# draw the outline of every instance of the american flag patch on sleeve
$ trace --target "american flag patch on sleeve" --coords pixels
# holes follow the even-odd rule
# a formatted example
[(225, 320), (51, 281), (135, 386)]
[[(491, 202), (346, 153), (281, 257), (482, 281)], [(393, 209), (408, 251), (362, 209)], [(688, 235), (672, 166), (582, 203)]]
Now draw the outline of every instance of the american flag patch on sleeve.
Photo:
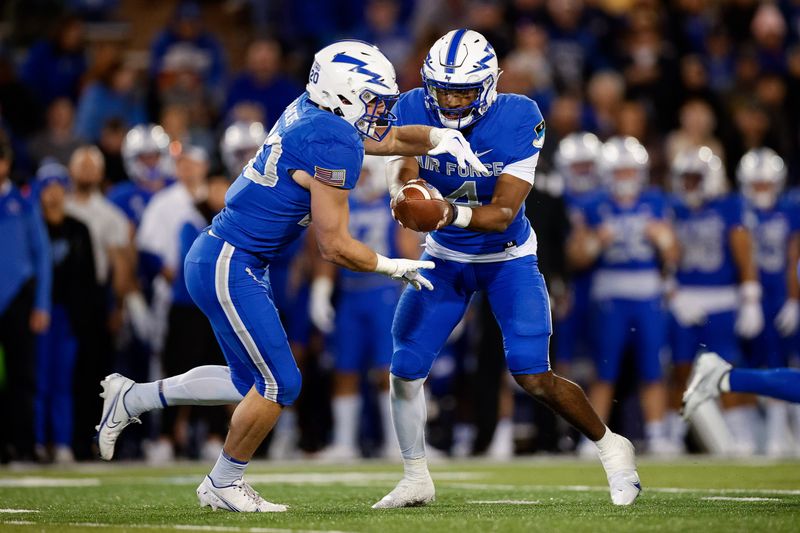
[(346, 177), (346, 170), (344, 169), (333, 170), (315, 166), (315, 171), (314, 178), (323, 183), (328, 185), (340, 187), (344, 186)]

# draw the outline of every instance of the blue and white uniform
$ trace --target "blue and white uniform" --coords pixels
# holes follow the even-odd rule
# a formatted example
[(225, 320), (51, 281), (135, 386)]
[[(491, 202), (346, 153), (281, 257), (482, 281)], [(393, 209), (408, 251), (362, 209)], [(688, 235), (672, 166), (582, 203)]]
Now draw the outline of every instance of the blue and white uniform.
[(211, 227), (198, 237), (186, 258), (185, 277), (189, 293), (209, 319), (231, 369), (232, 381), (243, 395), (253, 386), (265, 397), (282, 405), (291, 405), (299, 393), (301, 378), (282, 327), (266, 273), (270, 262), (279, 257), (286, 247), (299, 238), (310, 221), (310, 193), (292, 179), (291, 172), (298, 169), (331, 186), (352, 190), (358, 178), (364, 154), (363, 140), (352, 125), (331, 113), (320, 109), (304, 93), (285, 110), (262, 147), (231, 186), (226, 196), (226, 207), (214, 219)]
[(648, 224), (666, 219), (666, 203), (662, 194), (656, 190), (644, 191), (631, 205), (621, 205), (609, 193), (589, 205), (586, 210), (587, 223), (591, 228), (610, 227), (614, 237), (613, 242), (599, 255), (592, 281), (591, 292), (592, 308), (592, 325), (598, 377), (603, 381), (615, 383), (619, 374), (624, 349), (629, 345), (633, 346), (638, 375), (644, 383), (661, 379), (660, 353), (665, 344), (666, 326), (662, 305), (662, 285), (657, 248), (645, 234)]
[[(548, 295), (544, 280), (537, 267), (535, 235), (525, 215), (523, 206), (504, 232), (478, 232), (451, 226), (428, 234), (423, 259), (434, 261), (436, 268), (425, 273), (436, 289), (432, 292), (405, 290), (400, 300), (393, 324), (394, 348), (391, 373), (406, 380), (426, 377), (432, 364), (452, 330), (461, 318), (474, 291), (485, 290), (502, 331), (508, 368), (514, 374), (535, 374), (549, 371), (548, 344), (552, 328)], [(544, 120), (535, 102), (520, 95), (501, 94), (480, 119), (463, 132), (471, 147), (492, 174), (487, 177), (459, 169), (454, 159), (447, 155), (418, 157), (419, 175), (434, 186), (448, 199), (458, 204), (474, 207), (490, 203), (499, 175), (506, 173), (532, 183), (539, 151), (544, 141)], [(415, 89), (402, 95), (394, 110), (400, 124), (439, 125), (439, 118), (425, 105), (423, 89)]]
[(776, 328), (775, 320), (788, 296), (787, 287), (788, 248), (791, 239), (800, 229), (800, 211), (788, 201), (782, 201), (771, 209), (763, 210), (751, 205), (747, 206), (746, 222), (753, 235), (753, 240), (756, 250), (756, 260), (763, 293), (761, 302), (765, 320), (763, 331), (751, 341), (747, 343), (747, 362), (749, 366), (775, 368), (787, 366), (789, 357), (797, 341), (797, 336), (783, 337)]
[(691, 209), (682, 201), (676, 198), (673, 207), (675, 229), (682, 249), (681, 257), (676, 275), (680, 290), (689, 297), (686, 301), (704, 311), (706, 319), (702, 324), (689, 327), (682, 326), (673, 320), (671, 347), (675, 363), (690, 363), (700, 347), (715, 352), (733, 364), (739, 364), (741, 357), (741, 352), (734, 328), (739, 300), (738, 291), (739, 276), (730, 245), (730, 235), (733, 230), (744, 226), (745, 215), (744, 204), (739, 195), (727, 195), (709, 201), (696, 209)]
[[(390, 278), (376, 273), (362, 273), (341, 269), (339, 275), (336, 305), (335, 334), (336, 369), (345, 372), (355, 372), (378, 367), (388, 367), (393, 349), (391, 330), (392, 322), (400, 293), (400, 286)], [(390, 198), (388, 194), (371, 199), (361, 199), (355, 192), (349, 199), (350, 212), (349, 231), (352, 236), (380, 254), (393, 257), (398, 255), (397, 244), (397, 225), (392, 218), (389, 207)]]

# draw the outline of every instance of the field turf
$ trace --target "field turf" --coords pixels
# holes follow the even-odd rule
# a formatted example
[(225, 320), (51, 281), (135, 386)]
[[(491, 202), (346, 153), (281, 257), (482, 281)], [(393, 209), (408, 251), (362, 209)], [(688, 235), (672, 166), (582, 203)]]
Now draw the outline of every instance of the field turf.
[(194, 490), (208, 467), (192, 462), (169, 467), (144, 467), (140, 464), (103, 464), (82, 466), (71, 469), (37, 468), (0, 469), (0, 532), (62, 531), (88, 531), (182, 531), (259, 532), (308, 531), (444, 532), (449, 533), (535, 531), (615, 531), (790, 532), (800, 531), (800, 462), (720, 462), (697, 456), (674, 462), (641, 461), (639, 471), (645, 491), (633, 507), (616, 509), (610, 502), (600, 464), (552, 457), (501, 463), (466, 461), (435, 464), (432, 469), (437, 486), (437, 501), (425, 508), (375, 511), (369, 506), (391, 489), (400, 474), (400, 465), (368, 462), (345, 465), (326, 465), (312, 462), (254, 463), (248, 471), (251, 482), (267, 499), (291, 506), (287, 513), (254, 515), (223, 513), (198, 508)]

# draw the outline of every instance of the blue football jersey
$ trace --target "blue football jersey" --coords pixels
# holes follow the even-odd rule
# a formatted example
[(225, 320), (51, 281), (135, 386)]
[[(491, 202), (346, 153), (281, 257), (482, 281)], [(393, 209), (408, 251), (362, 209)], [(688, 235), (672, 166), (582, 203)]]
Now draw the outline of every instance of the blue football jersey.
[[(118, 184), (111, 188), (107, 194), (107, 198), (124, 212), (127, 217), (134, 225), (138, 227), (140, 223), (145, 209), (150, 200), (154, 195), (156, 191), (146, 188), (132, 181), (127, 181)], [(174, 179), (165, 181), (165, 188), (174, 183)]]
[(226, 206), (212, 221), (212, 232), (234, 246), (257, 255), (267, 263), (277, 257), (285, 247), (297, 239), (310, 222), (310, 192), (293, 180), (291, 174), (295, 170), (302, 170), (327, 185), (352, 190), (358, 179), (364, 155), (363, 141), (355, 128), (341, 118), (314, 105), (305, 93), (286, 108), (265, 142), (232, 185), (226, 195)]
[(598, 259), (597, 268), (615, 270), (654, 270), (659, 268), (657, 250), (646, 234), (647, 225), (656, 220), (663, 220), (666, 215), (666, 204), (664, 196), (658, 190), (647, 190), (631, 205), (621, 205), (614, 200), (611, 194), (606, 193), (587, 205), (585, 212), (587, 224), (594, 229), (606, 224), (613, 230), (614, 240), (602, 253)]
[[(459, 169), (455, 158), (449, 154), (419, 156), (420, 177), (432, 184), (448, 199), (456, 204), (474, 207), (491, 203), (496, 183), (506, 166), (532, 157), (538, 153), (544, 141), (545, 125), (537, 104), (525, 96), (509, 94), (500, 94), (484, 116), (471, 127), (462, 131), (472, 149), (492, 174), (485, 177), (470, 169)], [(477, 232), (453, 226), (447, 226), (430, 234), (432, 238), (439, 244), (449, 249), (468, 254), (487, 254), (501, 252), (512, 246), (523, 244), (530, 236), (532, 230), (523, 206), (505, 232)], [(403, 94), (393, 110), (398, 119), (398, 125), (419, 124), (439, 127), (438, 118), (425, 106), (423, 89), (417, 88)]]
[(786, 274), (788, 263), (788, 248), (791, 237), (795, 232), (800, 231), (800, 211), (794, 206), (785, 201), (779, 203), (773, 208), (769, 210), (762, 210), (748, 204), (746, 222), (753, 235), (753, 239), (756, 249), (756, 259), (759, 270), (760, 280), (764, 290), (764, 297), (782, 301), (786, 298)]
[[(349, 203), (350, 214), (349, 225), (349, 233), (356, 239), (364, 243), (378, 253), (387, 256), (393, 257), (398, 255), (397, 244), (397, 225), (392, 218), (389, 206), (390, 198), (389, 193), (372, 199), (366, 199), (360, 198), (358, 193), (350, 194)], [(340, 287), (345, 290), (356, 290), (397, 285), (391, 279), (379, 274), (354, 272), (343, 268), (340, 272)]]
[(724, 286), (738, 283), (738, 270), (734, 262), (729, 242), (730, 232), (736, 228), (744, 226), (744, 205), (740, 196), (732, 194), (709, 202), (695, 210), (691, 209), (680, 200), (676, 198), (673, 206), (674, 224), (681, 247), (681, 257), (676, 277), (680, 284), (698, 286)]

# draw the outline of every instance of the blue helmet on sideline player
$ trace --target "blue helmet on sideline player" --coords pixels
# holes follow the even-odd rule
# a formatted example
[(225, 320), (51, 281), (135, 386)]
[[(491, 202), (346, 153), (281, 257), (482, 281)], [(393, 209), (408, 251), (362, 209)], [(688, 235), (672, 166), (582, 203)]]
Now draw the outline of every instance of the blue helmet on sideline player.
[(671, 168), (672, 191), (690, 207), (694, 208), (698, 207), (707, 201), (725, 194), (728, 189), (721, 160), (709, 147), (704, 146), (697, 148), (691, 148), (678, 153), (673, 162)]
[(225, 168), (232, 177), (238, 175), (266, 139), (266, 132), (263, 125), (259, 122), (251, 122), (237, 121), (226, 129), (220, 143), (220, 151)]
[(602, 143), (593, 133), (584, 132), (570, 134), (560, 141), (555, 156), (555, 165), (558, 172), (564, 181), (566, 189), (572, 193), (579, 194), (591, 191), (599, 187), (598, 171), (597, 167)]
[(425, 60), (421, 72), (425, 94), (425, 103), (437, 116), (442, 126), (457, 129), (465, 128), (484, 116), (497, 97), (497, 83), (500, 73), (497, 56), (493, 48), (483, 35), (473, 30), (460, 29), (449, 32), (434, 43)]
[(636, 198), (647, 184), (648, 179), (649, 157), (646, 149), (636, 138), (629, 136), (617, 136), (610, 139), (604, 143), (600, 151), (600, 157), (599, 164), (601, 175), (608, 189), (616, 198)]
[[(321, 107), (329, 109), (355, 127), (360, 134), (378, 141), (383, 139), (396, 119), (391, 110), (397, 100), (399, 94), (394, 67), (378, 48), (366, 42), (355, 40), (341, 40), (322, 49), (315, 54), (306, 89), (312, 102)], [(378, 127), (386, 127), (382, 131), (378, 131)]]
[(786, 177), (786, 167), (784, 161), (776, 152), (769, 148), (750, 149), (741, 159), (737, 168), (737, 178), (743, 194), (752, 205), (760, 209), (771, 209), (776, 203), (785, 183)]
[(131, 179), (138, 182), (146, 182), (164, 179), (172, 174), (174, 165), (169, 153), (169, 137), (161, 126), (151, 124), (137, 126), (128, 131), (122, 145), (121, 151), (126, 172)]

